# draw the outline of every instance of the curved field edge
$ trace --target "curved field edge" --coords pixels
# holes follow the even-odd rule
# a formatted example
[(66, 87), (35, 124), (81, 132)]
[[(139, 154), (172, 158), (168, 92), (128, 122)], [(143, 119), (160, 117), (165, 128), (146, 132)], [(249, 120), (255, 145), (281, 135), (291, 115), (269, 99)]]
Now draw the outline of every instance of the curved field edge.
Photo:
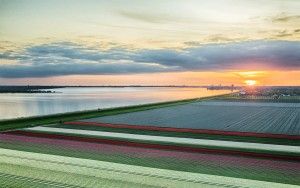
[(80, 111), (64, 113), (41, 116), (30, 117), (5, 120), (0, 121), (0, 131), (4, 131), (14, 129), (29, 127), (33, 127), (33, 126), (50, 124), (61, 123), (67, 121), (71, 121), (91, 118), (118, 114), (125, 113), (148, 110), (153, 109), (185, 104), (202, 100), (206, 100), (215, 99), (219, 97), (224, 97), (230, 94), (224, 94), (220, 95), (206, 97), (189, 99), (180, 100), (164, 102), (154, 103), (139, 105), (120, 107), (113, 108), (99, 109), (94, 110)]

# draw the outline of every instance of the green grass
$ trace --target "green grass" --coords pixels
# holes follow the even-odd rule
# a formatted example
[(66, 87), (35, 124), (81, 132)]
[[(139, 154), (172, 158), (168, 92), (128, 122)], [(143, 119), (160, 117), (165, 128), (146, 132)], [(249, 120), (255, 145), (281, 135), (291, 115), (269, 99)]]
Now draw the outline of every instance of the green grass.
[[(190, 99), (173, 101), (165, 102), (155, 103), (140, 105), (121, 107), (104, 109), (102, 110), (95, 110), (81, 111), (66, 113), (57, 114), (41, 116), (14, 119), (8, 120), (0, 121), (0, 131), (4, 131), (8, 130), (21, 128), (30, 127), (41, 125), (53, 124), (67, 121), (71, 121), (90, 118), (119, 114), (124, 113), (128, 113), (132, 112), (148, 110), (152, 109), (165, 107), (190, 103), (199, 100), (198, 98), (196, 99)], [(216, 99), (218, 97), (222, 97), (226, 95), (220, 95), (218, 96), (203, 97), (200, 100)]]
[(272, 169), (260, 168), (258, 163), (255, 167), (246, 165), (247, 166), (230, 166), (225, 163), (210, 163), (198, 161), (193, 161), (179, 160), (171, 158), (161, 157), (162, 158), (139, 157), (127, 155), (123, 153), (121, 154), (111, 154), (99, 152), (79, 152), (78, 150), (58, 148), (53, 146), (39, 145), (35, 144), (15, 143), (0, 143), (0, 147), (3, 148), (32, 152), (37, 153), (42, 153), (62, 156), (66, 156), (80, 158), (97, 160), (118, 163), (163, 169), (175, 170), (180, 171), (209, 174), (232, 177), (266, 181), (299, 185), (300, 183), (299, 179), (297, 177), (297, 173), (287, 172), (283, 172), (279, 170)]
[[(123, 187), (138, 188), (142, 186), (140, 184), (113, 179), (108, 179), (91, 176), (80, 174), (69, 173), (51, 170), (47, 170), (33, 167), (19, 165), (9, 164), (0, 164), (0, 178), (1, 186), (8, 188), (40, 188), (67, 187), (71, 188), (90, 187), (90, 188), (97, 187), (100, 185), (103, 185), (100, 187), (105, 187), (109, 188), (114, 187)], [(154, 186), (143, 185), (143, 187), (150, 188), (154, 188)]]

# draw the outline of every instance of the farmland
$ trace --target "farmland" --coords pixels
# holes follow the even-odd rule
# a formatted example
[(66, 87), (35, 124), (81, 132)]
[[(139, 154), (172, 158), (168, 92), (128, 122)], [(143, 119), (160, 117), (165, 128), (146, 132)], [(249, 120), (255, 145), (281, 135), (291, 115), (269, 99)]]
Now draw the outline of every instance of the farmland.
[(141, 0), (0, 0), (0, 188), (300, 188), (300, 10), (300, 0)]
[(215, 101), (208, 101), (204, 102), (200, 102), (190, 103), (185, 105), (169, 107), (137, 112), (133, 113), (122, 114), (114, 116), (108, 116), (84, 120), (82, 121), (93, 122), (100, 122), (116, 124), (145, 125), (164, 127), (184, 128), (217, 130), (247, 132), (265, 133), (295, 135), (300, 135), (300, 103), (258, 103)]
[[(17, 135), (13, 133), (1, 135), (1, 147), (6, 149), (1, 149), (1, 161), (14, 166), (20, 165), (24, 168), (30, 167), (35, 168), (40, 168), (49, 170), (60, 171), (65, 170), (58, 167), (54, 169), (53, 165), (55, 160), (67, 156), (64, 163), (60, 162), (60, 165), (66, 164), (70, 166), (66, 169), (72, 168), (73, 164), (69, 164), (71, 160), (77, 160), (80, 166), (76, 165), (74, 166), (80, 169), (85, 167), (84, 163), (85, 159), (114, 163), (148, 167), (157, 169), (166, 169), (178, 171), (205, 174), (210, 174), (214, 175), (247, 179), (268, 181), (280, 183), (298, 184), (300, 183), (297, 178), (298, 174), (299, 163), (295, 161), (274, 160), (257, 158), (253, 158), (230, 155), (223, 155), (193, 152), (169, 150), (149, 148), (110, 144), (106, 143), (84, 142), (77, 140), (49, 138), (42, 138)], [(16, 176), (16, 172), (6, 170), (6, 172)], [(42, 179), (46, 177), (35, 176)], [(82, 169), (77, 173), (82, 173)], [(155, 169), (154, 171), (149, 173), (155, 173)], [(96, 165), (96, 162), (91, 163)], [(32, 163), (29, 161), (35, 161)]]
[[(244, 102), (246, 101), (234, 102), (214, 97), (210, 98), (180, 101), (100, 111), (83, 112), (66, 116), (60, 115), (47, 117), (48, 121), (43, 121), (42, 117), (28, 119), (27, 122), (34, 122), (38, 124), (18, 124), (21, 120), (5, 124), (15, 129), (6, 129), (0, 135), (0, 182), (7, 187), (233, 187), (297, 187), (300, 183), (299, 177), (300, 162), (299, 103)], [(16, 129), (16, 125), (21, 127)]]
[[(231, 185), (245, 186), (250, 184), (256, 187), (280, 187), (285, 186), (292, 187), (296, 187), (296, 186), (267, 182), (212, 175), (194, 173), (172, 170), (160, 169), (138, 166), (98, 161), (87, 159), (79, 159), (61, 156), (57, 156), (45, 154), (37, 154), (29, 152), (23, 152), (0, 149), (1, 160), (6, 163), (1, 165), (1, 171), (7, 173), (1, 177), (3, 184), (11, 185), (12, 178), (17, 180), (12, 183), (17, 187), (32, 185), (42, 185), (48, 187), (94, 187), (100, 184), (106, 187), (138, 187), (142, 186), (149, 187), (159, 187), (163, 186), (172, 187), (195, 187), (199, 186), (212, 187), (221, 187)], [(30, 176), (27, 178), (20, 178), (25, 176)], [(39, 181), (33, 181), (38, 179), (42, 179)], [(6, 156), (2, 156), (4, 152)], [(13, 173), (16, 175), (9, 175)]]

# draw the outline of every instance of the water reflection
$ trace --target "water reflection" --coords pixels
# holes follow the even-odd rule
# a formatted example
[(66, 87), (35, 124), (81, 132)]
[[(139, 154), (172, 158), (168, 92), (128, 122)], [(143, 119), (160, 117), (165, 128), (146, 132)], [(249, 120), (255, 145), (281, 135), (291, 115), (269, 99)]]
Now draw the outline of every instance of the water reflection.
[(209, 90), (202, 88), (144, 88), (128, 87), (126, 88), (66, 88), (54, 89), (52, 90), (58, 93), (51, 93), (11, 94), (0, 94), (0, 119), (9, 119), (13, 118), (52, 114), (82, 110), (87, 110), (101, 108), (105, 108), (123, 106), (141, 104), (157, 102), (192, 98), (216, 95), (231, 92), (226, 90)]

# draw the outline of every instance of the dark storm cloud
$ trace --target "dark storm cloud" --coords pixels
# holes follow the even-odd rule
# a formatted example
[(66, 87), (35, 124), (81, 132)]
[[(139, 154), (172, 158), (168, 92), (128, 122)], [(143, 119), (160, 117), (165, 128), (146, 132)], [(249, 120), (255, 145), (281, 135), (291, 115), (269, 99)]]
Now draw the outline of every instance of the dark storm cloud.
[(111, 74), (130, 74), (160, 72), (189, 71), (214, 71), (235, 70), (242, 66), (247, 67), (253, 63), (257, 66), (268, 67), (268, 66), (288, 70), (300, 70), (300, 42), (294, 41), (252, 41), (246, 42), (199, 45), (179, 50), (168, 49), (152, 50), (148, 49), (130, 50), (123, 48), (114, 48), (107, 50), (100, 50), (69, 42), (54, 43), (32, 46), (26, 48), (20, 52), (15, 52), (9, 51), (0, 53), (0, 61), (11, 60), (17, 61), (12, 64), (4, 63), (0, 63), (0, 77), (10, 78), (23, 77), (45, 77), (63, 75), (86, 74), (94, 75)]

